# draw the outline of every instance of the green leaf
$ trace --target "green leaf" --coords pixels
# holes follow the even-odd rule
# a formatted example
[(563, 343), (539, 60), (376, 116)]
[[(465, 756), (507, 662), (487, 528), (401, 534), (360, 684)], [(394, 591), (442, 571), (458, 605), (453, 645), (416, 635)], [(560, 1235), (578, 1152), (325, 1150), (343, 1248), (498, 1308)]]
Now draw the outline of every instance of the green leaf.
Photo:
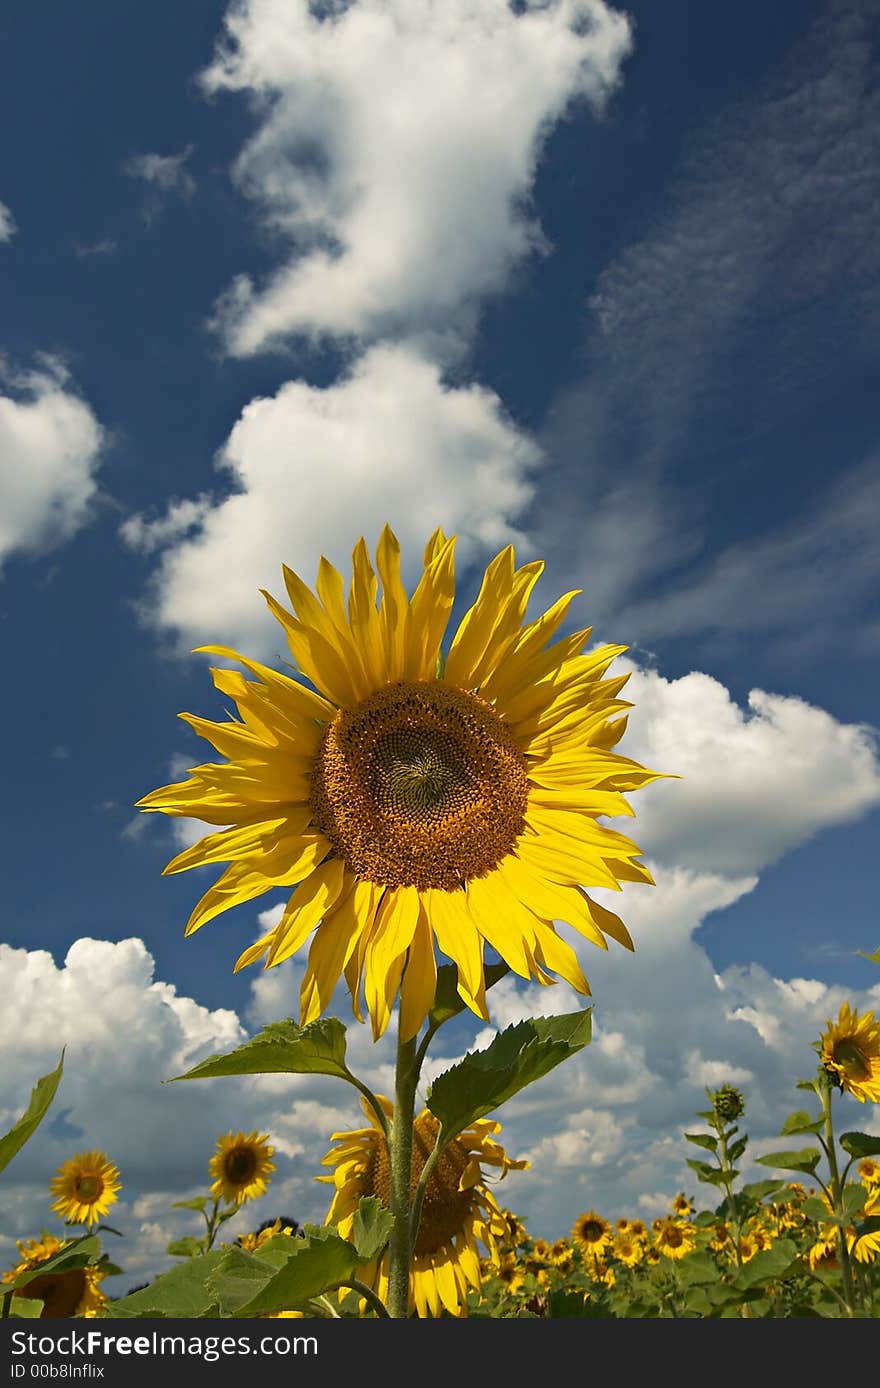
[(370, 1262), (382, 1252), (388, 1240), (394, 1222), (393, 1217), (375, 1196), (362, 1198), (355, 1213), (352, 1235), (352, 1241), (362, 1262)]
[(816, 1094), (821, 1100), (821, 1092), (817, 1078), (810, 1080), (803, 1080), (796, 1082), (796, 1088)]
[(823, 1200), (815, 1196), (810, 1196), (798, 1206), (808, 1218), (814, 1222), (822, 1224), (831, 1222), (832, 1214)]
[(436, 1078), (429, 1092), (426, 1106), (440, 1120), (446, 1139), (451, 1138), (476, 1120), (494, 1111), (529, 1084), (537, 1080), (588, 1044), (591, 1037), (591, 1013), (589, 1009), (556, 1017), (528, 1019), (510, 1027), (496, 1036), (486, 1050), (468, 1053), (462, 1061)]
[(271, 1266), (257, 1254), (250, 1254), (239, 1248), (224, 1250), (223, 1261), (212, 1271), (209, 1282), (223, 1316), (249, 1317), (298, 1308), (315, 1296), (349, 1279), (360, 1265), (361, 1260), (355, 1247), (328, 1227), (305, 1225), (302, 1237), (286, 1239), (288, 1256), (280, 1266)]
[(679, 1265), (679, 1274), (682, 1281), (687, 1284), (706, 1283), (713, 1283), (717, 1281), (719, 1276), (718, 1267), (713, 1257), (707, 1251), (699, 1251), (689, 1254), (683, 1258)]
[(203, 1196), (183, 1201), (173, 1202), (170, 1208), (177, 1208), (203, 1212), (209, 1202), (208, 1197)]
[(200, 1256), (189, 1259), (157, 1277), (149, 1286), (117, 1300), (108, 1302), (102, 1314), (115, 1318), (199, 1318), (219, 1315), (217, 1298), (207, 1285), (211, 1274), (226, 1255), (227, 1250), (215, 1249)]
[(193, 1236), (186, 1236), (169, 1242), (167, 1246), (167, 1253), (172, 1256), (189, 1258), (199, 1255), (203, 1250), (201, 1241)]
[(701, 1134), (685, 1133), (684, 1136), (690, 1142), (706, 1150), (714, 1152), (717, 1151), (718, 1143), (718, 1139), (708, 1134)]
[(782, 1127), (780, 1136), (784, 1136), (805, 1133), (817, 1134), (824, 1127), (824, 1118), (815, 1119), (808, 1111), (801, 1110), (793, 1113), (786, 1119)]
[(548, 1299), (548, 1316), (554, 1319), (563, 1318), (596, 1318), (597, 1312), (589, 1300), (585, 1298), (583, 1293), (565, 1288), (560, 1288), (550, 1292)]
[(42, 1262), (36, 1267), (19, 1273), (15, 1280), (2, 1284), (3, 1292), (24, 1288), (34, 1279), (48, 1273), (65, 1271), (84, 1266), (96, 1260), (100, 1253), (100, 1240), (96, 1236), (87, 1234), (78, 1238), (53, 1257)]
[(843, 1204), (846, 1214), (851, 1217), (863, 1209), (869, 1194), (866, 1188), (857, 1184), (847, 1184), (843, 1191)]
[[(436, 1027), (462, 1012), (466, 1006), (458, 991), (458, 972), (456, 964), (441, 965), (437, 972), (437, 980), (434, 1000), (429, 1016), (429, 1024)], [(487, 991), (510, 971), (510, 967), (505, 961), (485, 966), (485, 985)]]
[(756, 1162), (774, 1168), (810, 1173), (814, 1173), (821, 1156), (819, 1150), (812, 1148), (806, 1148), (793, 1151), (783, 1151), (756, 1158)]
[(741, 1194), (751, 1200), (759, 1202), (784, 1188), (786, 1182), (776, 1179), (769, 1179), (763, 1181), (745, 1184), (742, 1188)]
[(728, 1158), (731, 1163), (735, 1163), (742, 1156), (746, 1149), (748, 1144), (748, 1136), (743, 1136), (730, 1146), (728, 1150)]
[[(686, 1159), (687, 1165), (693, 1169), (701, 1182), (717, 1185), (723, 1185), (726, 1179), (724, 1173), (717, 1168), (703, 1161), (692, 1159)], [(730, 1172), (731, 1177), (736, 1176), (737, 1172)]]
[(768, 1281), (774, 1281), (784, 1276), (790, 1268), (799, 1266), (797, 1245), (791, 1240), (783, 1239), (778, 1241), (769, 1249), (758, 1252), (743, 1266), (736, 1279), (736, 1285), (745, 1290), (750, 1289)]
[(326, 1016), (301, 1029), (290, 1019), (270, 1024), (256, 1036), (228, 1054), (210, 1056), (192, 1069), (168, 1082), (235, 1075), (274, 1073), (323, 1074), (348, 1079), (350, 1074), (345, 1064), (346, 1046), (346, 1029), (338, 1019)]
[(880, 1137), (870, 1135), (858, 1132), (846, 1132), (840, 1136), (839, 1141), (842, 1148), (853, 1157), (859, 1158), (880, 1155)]
[(0, 1140), (0, 1172), (7, 1166), (36, 1130), (51, 1104), (57, 1090), (63, 1070), (64, 1050), (62, 1050), (58, 1065), (54, 1071), (38, 1079), (32, 1090), (30, 1100), (26, 1111), (10, 1130)]
[(41, 1318), (44, 1307), (44, 1301), (37, 1299), (31, 1299), (17, 1294), (10, 1303), (10, 1318)]

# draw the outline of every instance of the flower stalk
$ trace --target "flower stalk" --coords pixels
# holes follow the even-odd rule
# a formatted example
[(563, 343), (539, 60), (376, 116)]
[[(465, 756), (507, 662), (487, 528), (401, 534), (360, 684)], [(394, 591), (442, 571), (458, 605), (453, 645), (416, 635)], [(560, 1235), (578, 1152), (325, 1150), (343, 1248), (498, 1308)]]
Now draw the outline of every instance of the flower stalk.
[(404, 1042), (398, 1035), (394, 1111), (391, 1129), (390, 1155), (390, 1193), (391, 1213), (394, 1220), (389, 1241), (389, 1276), (388, 1313), (391, 1318), (407, 1318), (409, 1313), (409, 1287), (414, 1235), (411, 1225), (411, 1201), (413, 1130), (418, 1069), (415, 1038)]

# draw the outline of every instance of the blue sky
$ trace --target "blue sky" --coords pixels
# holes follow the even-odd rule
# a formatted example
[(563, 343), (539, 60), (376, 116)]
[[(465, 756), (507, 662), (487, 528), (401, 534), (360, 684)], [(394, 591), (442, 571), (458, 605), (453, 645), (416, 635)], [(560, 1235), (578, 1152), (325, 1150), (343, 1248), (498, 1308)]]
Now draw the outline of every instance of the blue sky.
[[(3, 972), (29, 1023), (7, 1007), (0, 1109), (12, 1116), (65, 1039), (71, 1047), (59, 1124), (10, 1170), (0, 1203), (0, 1234), (8, 1245), (45, 1219), (45, 1181), (74, 1144), (112, 1148), (124, 1170), (132, 1268), (158, 1265), (166, 1204), (197, 1188), (216, 1133), (229, 1126), (268, 1126), (279, 1149), (278, 1199), (319, 1219), (321, 1198), (307, 1184), (333, 1123), (353, 1116), (347, 1097), (304, 1084), (293, 1117), (276, 1118), (274, 1088), (196, 1102), (165, 1170), (178, 1091), (143, 1097), (148, 1081), (296, 1006), (296, 962), (258, 980), (230, 969), (258, 922), (245, 907), (182, 939), (201, 876), (160, 877), (179, 841), (168, 823), (136, 816), (134, 801), (202, 756), (176, 712), (220, 712), (196, 644), (222, 640), (269, 660), (282, 655), (257, 589), (279, 590), (282, 561), (311, 581), (321, 552), (343, 566), (359, 533), (373, 545), (386, 517), (402, 537), (412, 577), (435, 524), (461, 535), (458, 582), (465, 601), (484, 561), (506, 542), (548, 561), (541, 597), (581, 586), (576, 622), (630, 648), (634, 709), (624, 750), (684, 775), (635, 799), (635, 836), (656, 868), (657, 890), (627, 897), (638, 953), (583, 961), (596, 998), (597, 1040), (579, 1072), (579, 1113), (560, 1120), (561, 1086), (534, 1112), (510, 1108), (510, 1138), (568, 1181), (576, 1169), (582, 1203), (645, 1209), (682, 1185), (684, 1145), (674, 1137), (725, 1067), (755, 1089), (756, 1123), (771, 1133), (806, 1045), (844, 996), (877, 1007), (877, 974), (855, 952), (878, 947), (876, 851), (880, 779), (874, 730), (880, 664), (876, 340), (880, 263), (876, 234), (878, 3), (632, 3), (375, 0), (309, 6), (302, 0), (62, 7), (36, 0), (0, 20), (0, 122), (10, 132), (0, 158), (0, 616), (6, 657)], [(553, 1179), (512, 1176), (511, 1195), (548, 1236), (571, 1224)], [(568, 1001), (502, 987), (497, 1022)], [(139, 1063), (117, 1060), (116, 1027), (139, 1039)], [(389, 1057), (359, 1037), (364, 1061), (380, 1082)]]

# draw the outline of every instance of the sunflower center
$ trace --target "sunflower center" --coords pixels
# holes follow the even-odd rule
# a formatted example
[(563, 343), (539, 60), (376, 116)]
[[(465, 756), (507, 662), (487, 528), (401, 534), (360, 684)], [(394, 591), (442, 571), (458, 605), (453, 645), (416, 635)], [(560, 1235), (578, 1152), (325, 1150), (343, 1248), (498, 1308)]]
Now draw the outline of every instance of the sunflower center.
[(604, 1232), (603, 1226), (597, 1221), (590, 1220), (583, 1223), (580, 1230), (581, 1236), (584, 1242), (593, 1243), (600, 1241), (602, 1239)]
[[(461, 1191), (458, 1187), (468, 1163), (468, 1154), (457, 1140), (453, 1140), (447, 1147), (429, 1179), (423, 1201), (420, 1224), (414, 1250), (416, 1255), (431, 1254), (450, 1242), (455, 1235), (461, 1232), (472, 1206), (472, 1187)], [(386, 1207), (390, 1209), (390, 1161), (386, 1143), (380, 1139), (376, 1145), (368, 1163), (363, 1186), (363, 1195), (375, 1195)], [(433, 1115), (423, 1113), (414, 1123), (411, 1190), (413, 1196), (428, 1156), (434, 1146), (439, 1125)]]
[(81, 1175), (76, 1178), (75, 1185), (75, 1194), (82, 1203), (89, 1204), (93, 1203), (99, 1198), (103, 1191), (103, 1183), (100, 1178), (94, 1175)]
[(315, 823), (356, 876), (390, 887), (409, 886), (455, 890), (470, 879), (488, 874), (512, 849), (523, 829), (528, 789), (525, 761), (512, 734), (490, 705), (476, 696), (439, 681), (388, 684), (351, 709), (340, 709), (326, 730), (312, 769), (311, 809)]
[(66, 1271), (45, 1273), (32, 1279), (16, 1294), (45, 1302), (41, 1317), (46, 1318), (70, 1318), (76, 1313), (86, 1289), (86, 1272), (80, 1268)]
[(683, 1236), (681, 1232), (678, 1228), (672, 1226), (667, 1228), (664, 1234), (664, 1241), (669, 1247), (676, 1248), (681, 1246), (683, 1242)]
[(226, 1155), (224, 1161), (225, 1176), (231, 1185), (242, 1186), (248, 1184), (256, 1173), (257, 1163), (256, 1155), (250, 1148), (233, 1148)]
[(834, 1047), (834, 1059), (844, 1070), (850, 1079), (860, 1081), (868, 1078), (871, 1072), (867, 1059), (857, 1044), (850, 1038), (838, 1039)]

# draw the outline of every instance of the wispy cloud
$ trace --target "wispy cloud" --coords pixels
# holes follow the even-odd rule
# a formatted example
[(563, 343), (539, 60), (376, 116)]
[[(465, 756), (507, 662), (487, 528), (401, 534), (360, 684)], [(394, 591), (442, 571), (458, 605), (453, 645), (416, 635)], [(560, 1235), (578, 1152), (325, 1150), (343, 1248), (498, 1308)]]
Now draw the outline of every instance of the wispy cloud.
[(9, 207), (4, 203), (0, 201), (0, 243), (8, 241), (11, 239), (17, 230), (15, 221)]
[(192, 145), (187, 145), (179, 154), (163, 155), (151, 152), (133, 156), (123, 165), (123, 170), (128, 176), (141, 180), (145, 186), (143, 214), (146, 221), (151, 222), (158, 215), (170, 195), (177, 195), (188, 201), (196, 190), (196, 182), (185, 166), (193, 151)]
[[(866, 8), (832, 5), (776, 72), (696, 135), (666, 202), (644, 237), (621, 252), (602, 272), (589, 302), (582, 382), (555, 399), (542, 439), (552, 460), (534, 517), (540, 548), (553, 541), (561, 563), (588, 579), (595, 610), (605, 615), (635, 612), (645, 642), (673, 631), (698, 633), (730, 618), (738, 601), (747, 602), (753, 630), (785, 630), (797, 639), (808, 624), (826, 638), (841, 609), (841, 593), (863, 596), (877, 574), (868, 554), (867, 516), (877, 503), (876, 466), (850, 454), (844, 438), (825, 472), (839, 479), (821, 496), (790, 456), (765, 464), (785, 475), (787, 486), (768, 490), (754, 473), (743, 480), (761, 496), (747, 545), (718, 552), (716, 534), (725, 520), (711, 510), (719, 447), (748, 459), (773, 428), (795, 425), (804, 400), (873, 360), (880, 295), (880, 243), (876, 235), (876, 171), (880, 157), (880, 92), (872, 78), (871, 20)], [(819, 592), (818, 576), (824, 569), (835, 577)]]

